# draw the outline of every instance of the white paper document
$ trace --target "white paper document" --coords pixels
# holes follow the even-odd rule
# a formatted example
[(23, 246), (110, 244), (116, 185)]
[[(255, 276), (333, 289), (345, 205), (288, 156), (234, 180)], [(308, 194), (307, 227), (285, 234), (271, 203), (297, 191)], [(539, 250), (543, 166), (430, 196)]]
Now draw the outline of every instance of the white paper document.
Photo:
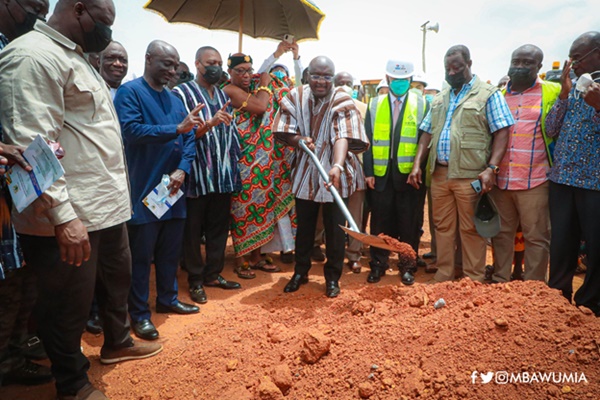
[(179, 190), (175, 195), (169, 195), (164, 202), (160, 200), (162, 196), (159, 193), (162, 183), (159, 183), (143, 200), (144, 205), (159, 219), (183, 196), (183, 191)]
[(6, 172), (6, 181), (10, 191), (13, 203), (19, 214), (26, 208), (64, 174), (64, 169), (52, 150), (39, 134), (23, 153), (24, 157), (33, 168), (32, 172), (28, 172), (18, 165), (14, 165)]

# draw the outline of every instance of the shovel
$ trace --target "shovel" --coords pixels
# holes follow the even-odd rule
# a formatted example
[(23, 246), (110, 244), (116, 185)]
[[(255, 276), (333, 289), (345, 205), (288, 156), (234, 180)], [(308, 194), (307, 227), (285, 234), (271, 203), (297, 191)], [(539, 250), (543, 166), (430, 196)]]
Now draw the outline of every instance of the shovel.
[[(332, 185), (327, 188), (331, 193), (335, 201), (347, 220), (350, 228), (340, 225), (339, 226), (350, 236), (364, 244), (392, 251), (397, 251), (397, 249), (384, 241), (384, 239), (377, 236), (361, 233), (335, 186)], [(319, 173), (326, 184), (329, 184), (329, 176), (319, 161), (317, 157), (307, 146), (304, 140), (300, 140), (299, 145), (308, 155), (317, 168)]]

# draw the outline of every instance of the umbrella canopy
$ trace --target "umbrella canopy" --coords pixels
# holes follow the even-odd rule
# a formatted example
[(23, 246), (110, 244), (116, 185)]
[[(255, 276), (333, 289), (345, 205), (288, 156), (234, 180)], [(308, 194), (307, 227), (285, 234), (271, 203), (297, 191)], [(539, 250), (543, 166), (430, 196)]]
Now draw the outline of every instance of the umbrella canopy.
[(307, 0), (150, 0), (144, 7), (159, 13), (169, 22), (183, 22), (195, 24), (208, 29), (226, 30), (239, 32), (239, 51), (241, 51), (242, 33), (255, 38), (268, 38), (280, 40), (287, 34), (293, 35), (297, 41), (305, 39), (318, 39), (319, 26), (326, 15), (311, 1)]

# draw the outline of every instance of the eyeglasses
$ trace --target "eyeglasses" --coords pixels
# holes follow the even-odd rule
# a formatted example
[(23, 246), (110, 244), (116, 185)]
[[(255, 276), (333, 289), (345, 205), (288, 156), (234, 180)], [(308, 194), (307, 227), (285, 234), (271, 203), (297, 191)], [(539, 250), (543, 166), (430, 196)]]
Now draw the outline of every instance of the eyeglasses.
[(233, 68), (232, 70), (238, 75), (241, 76), (247, 75), (245, 74), (251, 75), (255, 72), (254, 71), (252, 68), (246, 69)]
[(310, 75), (310, 79), (316, 81), (318, 81), (322, 79), (326, 81), (327, 82), (332, 82), (333, 80), (333, 76), (331, 75)]
[(574, 60), (571, 61), (571, 66), (575, 66), (581, 63), (581, 62), (595, 51), (600, 49), (597, 47), (595, 47), (583, 56), (578, 59)]
[[(31, 13), (35, 14), (37, 19), (44, 22), (47, 22), (46, 18), (44, 16), (40, 15), (39, 16), (40, 12), (39, 10), (37, 11), (33, 10)], [(17, 0), (16, 2), (26, 13), (30, 13), (30, 11), (29, 11)]]

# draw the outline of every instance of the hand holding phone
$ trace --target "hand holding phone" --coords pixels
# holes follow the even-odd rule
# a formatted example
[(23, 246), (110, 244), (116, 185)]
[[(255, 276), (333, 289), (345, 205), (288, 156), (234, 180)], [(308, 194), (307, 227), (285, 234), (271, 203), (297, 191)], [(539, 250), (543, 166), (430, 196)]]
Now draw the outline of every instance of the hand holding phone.
[(294, 36), (290, 34), (285, 34), (283, 38), (284, 41), (290, 44), (292, 44), (294, 40)]
[(479, 179), (476, 180), (471, 182), (470, 184), (474, 191), (478, 194), (479, 194), (482, 192), (482, 188), (481, 183)]

